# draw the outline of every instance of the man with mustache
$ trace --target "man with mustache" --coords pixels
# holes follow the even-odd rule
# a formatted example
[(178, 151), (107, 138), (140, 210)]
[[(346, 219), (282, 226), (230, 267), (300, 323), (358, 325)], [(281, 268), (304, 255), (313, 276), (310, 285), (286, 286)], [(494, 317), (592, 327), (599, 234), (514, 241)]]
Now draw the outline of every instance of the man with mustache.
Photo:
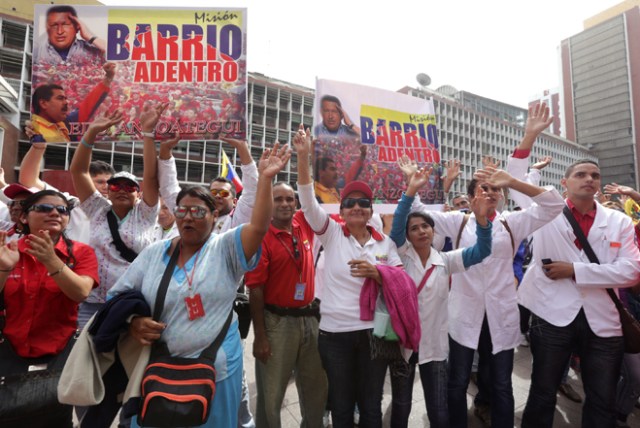
[(277, 428), (281, 426), (281, 407), (291, 373), (295, 373), (299, 395), (305, 399), (300, 401), (303, 426), (320, 428), (327, 396), (327, 380), (323, 369), (317, 344), (319, 329), (319, 306), (315, 300), (313, 246), (314, 232), (304, 218), (302, 211), (296, 212), (296, 202), (294, 190), (290, 185), (281, 182), (275, 184), (273, 190), (274, 205), (271, 224), (262, 244), (262, 256), (256, 269), (245, 274), (246, 285), (250, 288), (250, 303), (255, 335), (253, 354), (256, 359), (256, 383), (257, 387), (256, 426)]
[(69, 130), (70, 123), (77, 123), (88, 122), (109, 93), (111, 83), (115, 74), (116, 67), (114, 63), (106, 63), (103, 67), (106, 76), (94, 88), (80, 104), (77, 108), (70, 111), (70, 106), (63, 87), (56, 84), (45, 84), (37, 87), (32, 96), (32, 106), (33, 110), (32, 121), (33, 131), (37, 134), (32, 137), (32, 142), (67, 142), (71, 141)]

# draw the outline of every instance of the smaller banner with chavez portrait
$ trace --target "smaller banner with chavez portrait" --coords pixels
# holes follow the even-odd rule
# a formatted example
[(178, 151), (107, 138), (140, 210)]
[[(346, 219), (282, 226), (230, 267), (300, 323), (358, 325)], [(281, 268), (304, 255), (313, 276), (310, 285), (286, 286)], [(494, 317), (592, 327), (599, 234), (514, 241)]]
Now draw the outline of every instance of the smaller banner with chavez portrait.
[(324, 204), (330, 204), (326, 209), (337, 212), (340, 190), (351, 181), (359, 180), (367, 182), (373, 190), (377, 213), (392, 213), (405, 187), (405, 178), (396, 163), (404, 154), (421, 166), (433, 166), (430, 184), (420, 194), (422, 201), (428, 204), (442, 203), (444, 199), (440, 177), (442, 172), (434, 107), (432, 100), (413, 97), (402, 94), (364, 86), (328, 80), (317, 80), (314, 136), (316, 140), (314, 152), (314, 179), (316, 195)]
[(78, 141), (92, 120), (105, 112), (121, 109), (126, 120), (98, 139), (124, 141), (140, 139), (139, 115), (143, 110), (160, 102), (168, 102), (169, 106), (155, 129), (158, 137), (180, 133), (182, 139), (193, 140), (215, 139), (221, 134), (246, 140), (246, 10), (240, 8), (218, 9), (166, 9), (63, 5), (36, 5), (32, 79), (32, 121), (37, 134), (33, 141), (61, 142)]

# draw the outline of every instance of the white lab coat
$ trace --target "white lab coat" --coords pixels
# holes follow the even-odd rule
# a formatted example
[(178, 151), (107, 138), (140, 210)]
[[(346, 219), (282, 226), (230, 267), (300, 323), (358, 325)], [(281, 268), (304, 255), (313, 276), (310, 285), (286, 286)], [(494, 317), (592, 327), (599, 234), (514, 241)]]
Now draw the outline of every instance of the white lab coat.
[[(583, 308), (589, 325), (596, 335), (603, 337), (622, 336), (618, 312), (605, 289), (632, 286), (640, 280), (640, 253), (634, 241), (635, 233), (631, 219), (624, 214), (604, 207), (596, 202), (596, 213), (594, 221), (587, 238), (601, 264), (592, 264), (584, 252), (576, 247), (574, 233), (570, 223), (563, 214), (558, 215), (553, 221), (533, 234), (533, 258), (519, 288), (519, 302), (538, 316), (557, 326), (565, 326), (574, 320), (581, 308)], [(575, 280), (571, 278), (554, 280), (547, 278), (542, 269), (541, 259), (547, 258), (556, 261), (574, 262)], [(520, 159), (510, 158), (508, 168), (514, 177), (522, 176), (527, 169), (528, 159)], [(531, 200), (525, 196), (514, 192), (511, 196), (520, 206), (526, 206)]]
[[(513, 267), (514, 254), (522, 240), (557, 216), (561, 211), (564, 205), (562, 198), (554, 188), (533, 198), (535, 204), (529, 209), (516, 212), (500, 212), (493, 221), (492, 240), (492, 253), (481, 263), (471, 267), (466, 271), (452, 275), (452, 285), (449, 297), (449, 334), (458, 343), (468, 348), (477, 349), (483, 319), (486, 313), (492, 340), (494, 354), (517, 347), (520, 342), (519, 313)], [(453, 212), (447, 213), (428, 211), (435, 223), (435, 231), (456, 240), (465, 213)], [(473, 246), (476, 240), (476, 220), (472, 214), (461, 235), (459, 248)], [(505, 218), (513, 234), (513, 247), (509, 233), (502, 224), (501, 220)], [(414, 209), (422, 205), (414, 203)]]

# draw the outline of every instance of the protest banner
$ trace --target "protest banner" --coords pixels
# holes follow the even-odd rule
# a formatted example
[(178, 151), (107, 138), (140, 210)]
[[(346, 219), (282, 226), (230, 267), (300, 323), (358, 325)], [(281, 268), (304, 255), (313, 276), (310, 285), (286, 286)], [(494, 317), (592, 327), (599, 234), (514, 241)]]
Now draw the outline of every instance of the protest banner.
[(318, 79), (316, 85), (314, 137), (316, 141), (314, 149), (314, 177), (316, 194), (330, 212), (337, 212), (339, 201), (339, 192), (348, 182), (356, 180), (367, 182), (374, 192), (377, 213), (392, 213), (405, 187), (405, 178), (396, 163), (403, 154), (416, 161), (420, 167), (430, 166), (434, 169), (428, 187), (420, 192), (421, 201), (428, 204), (441, 204), (444, 200), (442, 189), (439, 144), (433, 102), (429, 99), (423, 99), (370, 87), (322, 79)]
[[(215, 139), (222, 133), (235, 138), (246, 139), (246, 93), (247, 83), (246, 60), (246, 9), (176, 9), (132, 8), (99, 6), (35, 5), (32, 80), (33, 98), (42, 99), (46, 85), (55, 84), (63, 88), (68, 104), (65, 108), (34, 102), (32, 121), (41, 135), (36, 140), (52, 142), (78, 141), (92, 120), (104, 112), (119, 109), (124, 113), (125, 120), (98, 140), (132, 141), (141, 139), (138, 118), (142, 110), (161, 102), (168, 102), (169, 106), (157, 126), (156, 133), (159, 138), (177, 133), (185, 140)], [(108, 75), (106, 64), (115, 64), (115, 74), (111, 82)], [(49, 115), (47, 109), (54, 109)]]

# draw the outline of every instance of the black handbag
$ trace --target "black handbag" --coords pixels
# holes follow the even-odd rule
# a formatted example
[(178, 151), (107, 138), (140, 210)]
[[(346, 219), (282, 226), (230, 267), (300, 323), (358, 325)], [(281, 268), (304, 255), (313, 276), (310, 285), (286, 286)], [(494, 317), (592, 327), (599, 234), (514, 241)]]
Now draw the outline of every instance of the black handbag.
[[(623, 305), (619, 298), (612, 288), (605, 289), (618, 310), (623, 334), (625, 349), (625, 353), (635, 354), (640, 353), (640, 324)], [(598, 259), (582, 230), (568, 207), (566, 205), (563, 212), (572, 227), (575, 235), (582, 246), (591, 263), (600, 264)]]
[(65, 363), (77, 338), (77, 334), (71, 336), (64, 349), (58, 355), (33, 358), (23, 358), (16, 354), (10, 343), (2, 334), (6, 321), (6, 314), (3, 293), (0, 293), (0, 427), (19, 427), (34, 426), (34, 421), (49, 420), (67, 411), (71, 422), (71, 407), (59, 403), (57, 395), (57, 386)]
[[(231, 308), (223, 328), (211, 345), (204, 350), (198, 358), (171, 357), (166, 343), (158, 341), (153, 346), (149, 362), (145, 370), (141, 385), (141, 399), (138, 417), (141, 426), (149, 426), (161, 428), (183, 426), (198, 426), (204, 424), (208, 419), (215, 390), (215, 382), (216, 374), (214, 365), (217, 352), (225, 337), (232, 320), (233, 308)], [(177, 261), (180, 248), (177, 244), (162, 278), (156, 297), (153, 320), (159, 321), (171, 276)]]

